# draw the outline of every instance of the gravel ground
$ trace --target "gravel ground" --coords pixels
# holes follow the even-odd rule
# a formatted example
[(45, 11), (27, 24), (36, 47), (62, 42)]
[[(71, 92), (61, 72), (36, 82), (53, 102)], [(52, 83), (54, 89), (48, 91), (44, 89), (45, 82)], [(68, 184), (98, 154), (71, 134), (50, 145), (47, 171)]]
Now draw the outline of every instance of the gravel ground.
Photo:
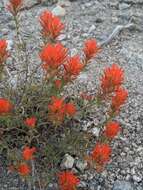
[[(143, 11), (143, 0), (76, 0), (78, 1), (73, 1), (66, 11), (65, 22), (67, 23), (66, 32), (61, 36), (65, 44), (72, 49), (71, 53), (73, 54), (81, 48), (84, 40), (86, 39), (95, 37), (99, 42), (106, 39), (116, 26), (122, 24), (127, 24), (129, 21), (135, 24), (133, 28), (122, 31), (110, 44), (103, 48), (102, 53), (97, 57), (96, 61), (91, 64), (86, 74), (82, 74), (79, 78), (77, 87), (84, 83), (85, 85), (88, 80), (87, 88), (91, 89), (97, 83), (96, 80), (97, 76), (105, 66), (116, 62), (124, 68), (126, 76), (126, 81), (125, 85), (129, 92), (129, 98), (127, 103), (121, 113), (118, 119), (121, 124), (123, 129), (122, 133), (118, 136), (113, 144), (113, 151), (111, 163), (107, 167), (105, 171), (100, 175), (95, 172), (85, 171), (81, 176), (82, 180), (81, 189), (90, 190), (143, 190)], [(25, 26), (24, 29), (25, 40), (29, 36), (30, 40), (29, 51), (33, 51), (37, 47), (33, 46), (33, 41), (38, 47), (38, 33), (39, 31), (37, 21), (40, 12), (46, 8), (52, 9), (54, 7), (44, 4), (35, 7), (29, 11), (22, 12), (22, 21)], [(24, 186), (20, 186), (18, 179), (11, 174), (8, 174), (0, 160), (0, 190), (25, 190)], [(14, 40), (14, 29), (9, 14), (6, 14), (0, 2), (0, 39), (3, 35), (10, 40)], [(33, 62), (37, 59), (32, 56)], [(34, 30), (33, 36), (30, 36)]]

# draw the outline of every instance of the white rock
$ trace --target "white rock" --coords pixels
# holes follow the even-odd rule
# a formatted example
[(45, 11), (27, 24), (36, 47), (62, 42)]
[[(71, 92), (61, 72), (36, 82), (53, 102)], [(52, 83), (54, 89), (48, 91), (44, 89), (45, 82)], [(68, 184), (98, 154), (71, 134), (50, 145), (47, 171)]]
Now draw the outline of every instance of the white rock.
[(78, 186), (78, 187), (83, 188), (84, 188), (88, 185), (83, 181), (80, 181), (79, 185)]
[(89, 33), (93, 32), (96, 28), (95, 25), (92, 25), (89, 29)]
[(11, 50), (13, 46), (13, 41), (11, 40), (7, 40), (7, 50)]
[(58, 38), (59, 41), (65, 40), (66, 39), (66, 35), (65, 34), (61, 34)]
[(133, 180), (139, 183), (140, 182), (142, 181), (142, 177), (135, 175), (133, 175)]
[(82, 172), (86, 169), (87, 165), (87, 162), (82, 160), (78, 160), (76, 163), (76, 168), (80, 170)]
[(52, 12), (55, 16), (64, 17), (66, 13), (65, 9), (62, 7), (58, 5), (52, 10)]
[(65, 155), (62, 161), (60, 166), (62, 170), (63, 169), (71, 169), (73, 166), (74, 162), (74, 158), (68, 154), (65, 154)]
[(87, 73), (81, 73), (78, 77), (78, 79), (82, 82), (87, 82), (88, 78), (88, 77)]
[(78, 54), (78, 50), (76, 48), (72, 48), (74, 49), (71, 49), (71, 56), (74, 56)]
[(98, 137), (100, 132), (100, 128), (96, 127), (92, 128), (90, 131), (94, 136)]

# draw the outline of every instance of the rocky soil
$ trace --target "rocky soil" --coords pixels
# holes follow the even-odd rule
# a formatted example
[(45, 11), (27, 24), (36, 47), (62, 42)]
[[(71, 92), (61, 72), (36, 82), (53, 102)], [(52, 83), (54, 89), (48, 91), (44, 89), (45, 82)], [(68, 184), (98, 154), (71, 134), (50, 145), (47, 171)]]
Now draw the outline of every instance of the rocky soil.
[[(78, 80), (78, 84), (75, 88), (85, 84), (90, 90), (97, 83), (96, 79), (97, 77), (96, 73), (100, 73), (105, 66), (116, 62), (124, 68), (126, 76), (126, 81), (125, 85), (129, 92), (129, 98), (127, 103), (121, 113), (118, 119), (121, 124), (123, 129), (121, 134), (118, 136), (113, 144), (113, 152), (111, 161), (104, 172), (98, 175), (95, 171), (90, 171), (84, 170), (82, 163), (79, 163), (81, 171), (81, 180), (80, 188), (87, 190), (143, 190), (143, 10), (143, 0), (76, 0), (71, 2), (70, 6), (65, 7), (66, 13), (63, 19), (66, 23), (66, 32), (61, 37), (65, 44), (72, 49), (71, 54), (76, 53), (82, 46), (85, 39), (94, 37), (100, 42), (106, 39), (117, 26), (127, 24), (130, 22), (134, 24), (134, 26), (121, 32), (107, 45), (103, 47), (103, 51), (91, 65), (86, 73), (81, 75)], [(39, 33), (38, 16), (45, 8), (52, 9), (57, 5), (51, 5), (45, 2), (42, 4), (34, 7), (28, 11), (26, 10), (22, 12), (23, 34), (26, 40), (28, 36), (29, 46), (29, 51), (32, 52), (37, 49), (39, 37)], [(2, 162), (0, 160), (0, 190), (27, 190), (17, 177), (7, 172)], [(14, 27), (10, 15), (5, 11), (1, 0), (0, 3), (0, 38), (7, 38), (12, 42), (14, 39)], [(33, 63), (38, 59), (34, 56), (32, 56)], [(32, 4), (35, 0), (26, 0)], [(45, 190), (52, 189), (47, 187)]]

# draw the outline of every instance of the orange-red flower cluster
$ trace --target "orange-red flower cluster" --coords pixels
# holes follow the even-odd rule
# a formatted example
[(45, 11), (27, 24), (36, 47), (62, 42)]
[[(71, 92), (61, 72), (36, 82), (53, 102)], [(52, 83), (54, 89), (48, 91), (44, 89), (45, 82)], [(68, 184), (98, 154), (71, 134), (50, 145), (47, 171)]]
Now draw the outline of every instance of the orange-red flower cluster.
[(98, 165), (103, 166), (110, 160), (111, 153), (111, 149), (109, 145), (107, 144), (102, 144), (98, 143), (94, 148), (90, 156), (93, 161)]
[[(42, 51), (40, 52), (40, 56), (42, 63), (42, 67), (50, 76), (48, 77), (60, 77), (55, 83), (55, 84), (58, 89), (61, 85), (61, 78), (66, 83), (70, 81), (75, 79), (80, 73), (83, 70), (84, 64), (81, 63), (80, 56), (77, 55), (72, 57), (68, 57), (67, 52), (68, 54), (68, 50), (62, 44), (58, 43), (56, 44), (49, 44), (43, 47)], [(62, 66), (64, 67), (61, 67)]]
[(5, 115), (11, 112), (13, 107), (10, 101), (4, 98), (0, 98), (0, 115)]
[(20, 165), (19, 163), (18, 169), (18, 173), (22, 176), (24, 177), (29, 175), (31, 171), (30, 167), (25, 163), (21, 163)]
[(23, 0), (9, 0), (9, 4), (7, 5), (7, 9), (15, 16), (16, 16), (22, 6), (23, 2)]
[(54, 69), (54, 70), (56, 69), (63, 64), (64, 64), (65, 61), (67, 57), (67, 48), (65, 48), (62, 44), (58, 43), (54, 45), (50, 44), (49, 44), (45, 46), (44, 46), (40, 54), (41, 61), (43, 62), (42, 66), (47, 72), (50, 69)]
[(40, 16), (40, 23), (42, 27), (42, 32), (41, 32), (43, 36), (44, 37), (52, 39), (54, 39), (58, 37), (63, 29), (64, 29), (64, 25), (58, 17), (54, 15), (50, 12), (46, 10), (46, 11), (43, 12)]
[(77, 56), (74, 56), (68, 59), (66, 64), (64, 64), (65, 71), (64, 76), (65, 80), (68, 81), (69, 81), (76, 78), (80, 73), (82, 70), (84, 65), (81, 63), (80, 58), (80, 57), (76, 55)]
[(22, 156), (23, 154), (23, 159), (26, 160), (32, 160), (33, 159), (33, 155), (36, 151), (36, 148), (34, 147), (30, 148), (27, 146), (23, 149)]
[(29, 117), (31, 118), (27, 118), (24, 122), (25, 125), (31, 128), (34, 128), (36, 125), (36, 121), (37, 121), (36, 117)]
[(107, 123), (107, 125), (105, 127), (104, 134), (107, 138), (112, 139), (117, 135), (121, 128), (120, 127), (119, 123), (115, 122), (111, 122)]
[(0, 39), (0, 65), (4, 63), (6, 60), (8, 56), (7, 45), (7, 44), (6, 40)]
[(122, 84), (124, 79), (124, 73), (123, 71), (118, 65), (114, 64), (112, 66), (105, 68), (104, 73), (104, 74), (101, 79), (101, 87), (104, 94), (111, 93), (118, 89)]
[(65, 103), (63, 99), (62, 98), (52, 97), (52, 101), (50, 105), (48, 105), (49, 115), (49, 117), (50, 121), (51, 121), (58, 124), (62, 122), (66, 116), (67, 116), (71, 117), (75, 115), (76, 111), (76, 110), (75, 106), (71, 103)]
[(128, 96), (128, 93), (126, 89), (125, 91), (125, 89), (120, 87), (115, 93), (115, 94), (112, 98), (111, 108), (113, 112), (117, 112), (120, 111), (121, 106), (124, 104)]
[(87, 61), (94, 57), (101, 49), (97, 43), (98, 42), (94, 39), (89, 39), (91, 40), (87, 40), (85, 43), (83, 51), (85, 56), (86, 61)]
[(74, 116), (76, 112), (76, 110), (75, 106), (71, 103), (67, 103), (66, 105), (65, 103), (65, 113), (69, 116)]
[(61, 190), (76, 190), (77, 185), (81, 182), (80, 181), (77, 176), (75, 176), (72, 172), (68, 171), (65, 171), (58, 174), (58, 179), (59, 185)]

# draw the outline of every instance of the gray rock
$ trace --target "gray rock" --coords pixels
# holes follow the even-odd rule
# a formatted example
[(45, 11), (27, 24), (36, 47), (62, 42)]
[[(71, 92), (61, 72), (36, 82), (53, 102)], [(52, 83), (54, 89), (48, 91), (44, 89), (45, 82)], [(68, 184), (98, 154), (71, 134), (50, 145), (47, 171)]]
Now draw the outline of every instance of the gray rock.
[(138, 186), (137, 185), (136, 190), (143, 190), (143, 186)]
[(98, 184), (98, 180), (95, 180), (91, 181), (88, 185), (88, 189), (91, 190), (97, 190)]
[(134, 190), (134, 189), (131, 183), (126, 181), (115, 181), (113, 188), (113, 190)]
[(143, 2), (142, 0), (122, 0), (126, 3), (131, 4), (142, 4)]
[(60, 166), (62, 170), (63, 169), (71, 169), (73, 166), (74, 162), (74, 158), (68, 154), (65, 154), (65, 155), (62, 161)]

